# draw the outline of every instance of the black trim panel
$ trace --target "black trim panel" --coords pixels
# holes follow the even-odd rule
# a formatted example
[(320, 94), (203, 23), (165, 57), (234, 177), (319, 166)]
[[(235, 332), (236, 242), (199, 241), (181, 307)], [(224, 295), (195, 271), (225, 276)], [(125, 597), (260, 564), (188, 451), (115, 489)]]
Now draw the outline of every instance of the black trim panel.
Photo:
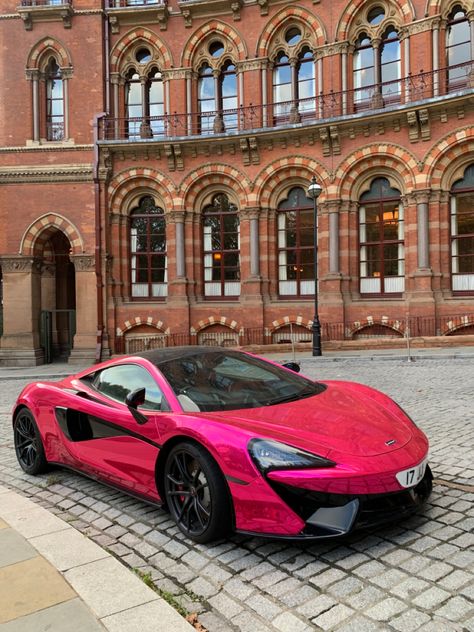
[(59, 426), (68, 440), (74, 442), (88, 441), (92, 440), (118, 436), (130, 436), (142, 441), (161, 450), (162, 445), (139, 433), (104, 419), (70, 408), (60, 407), (55, 407), (55, 415)]

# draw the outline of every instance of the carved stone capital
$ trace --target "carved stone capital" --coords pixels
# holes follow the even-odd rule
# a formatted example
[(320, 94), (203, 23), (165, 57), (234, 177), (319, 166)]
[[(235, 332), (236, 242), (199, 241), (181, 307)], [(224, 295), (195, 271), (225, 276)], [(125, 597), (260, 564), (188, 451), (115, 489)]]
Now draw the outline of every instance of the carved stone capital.
[(429, 203), (431, 194), (431, 191), (427, 189), (428, 190), (422, 190), (414, 191), (412, 192), (412, 196), (416, 204)]
[(76, 272), (90, 272), (94, 271), (95, 265), (95, 259), (93, 255), (72, 255), (71, 259), (74, 265)]
[(184, 223), (186, 218), (186, 214), (187, 214), (185, 210), (175, 210), (170, 212), (166, 214), (167, 220), (171, 223)]
[(260, 211), (261, 211), (260, 207), (247, 207), (245, 208), (240, 210), (239, 212), (239, 216), (240, 218), (245, 220), (258, 219), (260, 216)]
[(20, 255), (14, 256), (6, 256), (0, 257), (0, 264), (3, 274), (8, 273), (23, 273), (27, 272), (34, 273), (40, 273), (42, 264), (40, 259), (33, 257), (27, 257)]

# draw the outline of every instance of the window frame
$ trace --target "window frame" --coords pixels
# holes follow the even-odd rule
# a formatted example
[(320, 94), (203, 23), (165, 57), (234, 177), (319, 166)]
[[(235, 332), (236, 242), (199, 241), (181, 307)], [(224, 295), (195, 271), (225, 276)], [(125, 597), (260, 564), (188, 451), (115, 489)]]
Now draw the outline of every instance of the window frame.
[[(470, 233), (459, 235), (454, 233), (454, 222), (459, 216), (459, 212), (457, 199), (466, 194), (470, 194), (474, 197), (474, 181), (471, 185), (470, 178), (474, 179), (474, 162), (466, 168), (462, 178), (453, 183), (450, 192), (449, 214), (450, 234), (450, 265), (451, 289), (454, 296), (474, 296), (474, 273), (465, 273), (455, 272), (454, 259), (460, 257), (459, 253), (453, 254), (456, 249), (454, 246), (464, 239), (471, 239), (474, 243), (474, 230)], [(472, 277), (468, 281), (472, 285), (472, 289), (455, 289), (455, 278), (458, 276), (468, 276)], [(469, 172), (467, 178), (467, 185), (463, 187), (462, 183), (466, 178), (466, 172), (472, 169), (473, 175)], [(474, 224), (474, 208), (469, 212), (462, 215), (471, 215)], [(472, 253), (464, 256), (471, 258), (474, 263), (474, 248)]]
[[(164, 209), (157, 205), (152, 195), (142, 195), (139, 200), (137, 205), (132, 208), (129, 214), (128, 232), (129, 248), (129, 269), (130, 297), (132, 301), (155, 301), (162, 302), (167, 299), (168, 289), (168, 274), (167, 227), (166, 214)], [(141, 250), (134, 250), (132, 246), (134, 238), (138, 239), (139, 234), (132, 236), (133, 222), (133, 218), (145, 219), (146, 223), (146, 239), (147, 249), (143, 251)], [(164, 245), (164, 249), (160, 251), (153, 251), (150, 246), (153, 233), (150, 226), (151, 221), (158, 218), (163, 221), (164, 229), (157, 234), (163, 236)], [(138, 260), (134, 261), (134, 257), (140, 256), (146, 256), (147, 264), (146, 270), (147, 274), (147, 281), (143, 282), (133, 281), (135, 269), (136, 276), (141, 268), (137, 265)], [(160, 211), (156, 213), (139, 213), (140, 206), (148, 199), (152, 200), (154, 208)], [(153, 256), (159, 256), (164, 258), (164, 267), (153, 268), (151, 264)], [(146, 295), (134, 295), (133, 288), (139, 285), (147, 285), (148, 291)], [(153, 281), (153, 270), (163, 270), (163, 281)], [(162, 287), (162, 293), (157, 295), (153, 294), (153, 285), (158, 285)]]
[[(212, 196), (212, 201), (203, 208), (201, 215), (201, 264), (203, 284), (203, 295), (205, 300), (234, 300), (240, 296), (241, 282), (241, 263), (240, 240), (240, 220), (238, 206), (232, 202), (227, 194), (223, 192), (218, 192)], [(237, 235), (237, 248), (234, 249), (224, 248), (225, 242), (225, 235), (230, 234), (230, 231), (225, 231), (224, 218), (235, 214), (236, 224), (235, 231)], [(220, 248), (212, 248), (212, 228), (208, 235), (205, 234), (205, 225), (206, 219), (212, 217), (219, 217), (219, 234)], [(219, 280), (210, 279), (206, 280), (206, 271), (210, 270), (212, 275), (215, 260), (214, 255), (220, 255), (218, 267), (220, 271), (220, 276)], [(225, 197), (230, 210), (226, 211), (217, 210), (213, 212), (208, 209), (216, 208), (219, 203), (217, 198), (221, 196)], [(238, 266), (225, 266), (225, 254), (236, 254), (238, 258)], [(236, 269), (236, 279), (230, 280), (225, 278), (225, 272), (227, 268)], [(210, 288), (211, 284), (220, 284), (220, 294), (208, 294), (206, 290)], [(227, 294), (225, 290), (230, 289), (230, 284), (238, 284), (238, 293)], [(211, 249), (206, 249), (206, 238), (211, 239)], [(206, 257), (210, 257), (211, 265), (207, 265)]]
[[(400, 191), (398, 196), (390, 195), (377, 197), (373, 196), (364, 200), (364, 196), (371, 193), (374, 184), (379, 180), (385, 180), (389, 185), (391, 191), (397, 190), (391, 187), (388, 179), (382, 176), (373, 178), (369, 188), (359, 197), (358, 220), (358, 262), (359, 292), (361, 297), (368, 298), (372, 297), (381, 298), (401, 298), (405, 289), (405, 280), (406, 276), (405, 263), (404, 211)], [(398, 250), (402, 249), (403, 256), (396, 259), (398, 268), (402, 266), (404, 274), (390, 275), (385, 274), (385, 261), (396, 261), (391, 259), (387, 260), (384, 256), (384, 247), (388, 245), (398, 245)], [(380, 275), (362, 276), (362, 265), (368, 265), (370, 258), (362, 259), (362, 248), (376, 247), (378, 256), (374, 261), (380, 261)], [(378, 225), (378, 240), (362, 240), (362, 228), (371, 224)], [(379, 207), (378, 215), (379, 219), (375, 222), (362, 221), (361, 211), (367, 207)], [(386, 222), (393, 222), (396, 221), (397, 231), (397, 239), (385, 239), (384, 227)], [(376, 279), (380, 279), (380, 291), (363, 291), (363, 279)], [(398, 218), (384, 220), (384, 205), (394, 205), (396, 202), (398, 206)], [(402, 289), (391, 292), (386, 290), (386, 282), (388, 278), (401, 279)]]

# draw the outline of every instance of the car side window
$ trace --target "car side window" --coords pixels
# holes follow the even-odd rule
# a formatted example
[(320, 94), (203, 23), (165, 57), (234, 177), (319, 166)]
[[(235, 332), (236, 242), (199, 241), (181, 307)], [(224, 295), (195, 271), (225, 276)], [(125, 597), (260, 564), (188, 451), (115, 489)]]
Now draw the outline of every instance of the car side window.
[(131, 364), (125, 364), (104, 369), (95, 375), (92, 386), (98, 391), (104, 395), (124, 404), (127, 395), (136, 389), (145, 387), (146, 391), (145, 398), (145, 402), (140, 408), (150, 410), (161, 410), (162, 407), (163, 395), (154, 378), (142, 366)]

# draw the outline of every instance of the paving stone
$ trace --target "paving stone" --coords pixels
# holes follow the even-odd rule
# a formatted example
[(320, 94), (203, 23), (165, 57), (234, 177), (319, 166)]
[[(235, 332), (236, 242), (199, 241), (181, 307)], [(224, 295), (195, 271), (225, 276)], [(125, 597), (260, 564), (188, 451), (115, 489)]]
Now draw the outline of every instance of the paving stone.
[(314, 624), (315, 624), (324, 630), (328, 630), (334, 627), (351, 616), (354, 612), (352, 609), (342, 604), (339, 604), (312, 620)]
[(310, 632), (310, 626), (305, 623), (290, 612), (286, 612), (281, 614), (273, 621), (273, 625), (281, 632)]
[(390, 621), (390, 625), (401, 632), (414, 632), (420, 629), (422, 625), (430, 621), (430, 617), (428, 614), (418, 611), (414, 611), (410, 610), (409, 612), (405, 612), (400, 616)]
[(474, 603), (460, 596), (456, 596), (448, 600), (442, 607), (435, 611), (435, 614), (452, 621), (458, 621), (464, 619), (469, 614), (474, 611)]
[(445, 601), (449, 598), (450, 594), (446, 591), (436, 587), (432, 587), (421, 594), (413, 600), (414, 604), (421, 607), (425, 609), (431, 609)]
[(406, 609), (406, 605), (401, 601), (397, 599), (388, 597), (366, 611), (366, 615), (379, 621), (387, 621), (393, 619), (394, 616)]
[(276, 617), (282, 613), (282, 608), (278, 606), (272, 601), (266, 597), (260, 594), (255, 594), (246, 599), (246, 605), (250, 606), (253, 609), (262, 617), (269, 620), (273, 620)]

